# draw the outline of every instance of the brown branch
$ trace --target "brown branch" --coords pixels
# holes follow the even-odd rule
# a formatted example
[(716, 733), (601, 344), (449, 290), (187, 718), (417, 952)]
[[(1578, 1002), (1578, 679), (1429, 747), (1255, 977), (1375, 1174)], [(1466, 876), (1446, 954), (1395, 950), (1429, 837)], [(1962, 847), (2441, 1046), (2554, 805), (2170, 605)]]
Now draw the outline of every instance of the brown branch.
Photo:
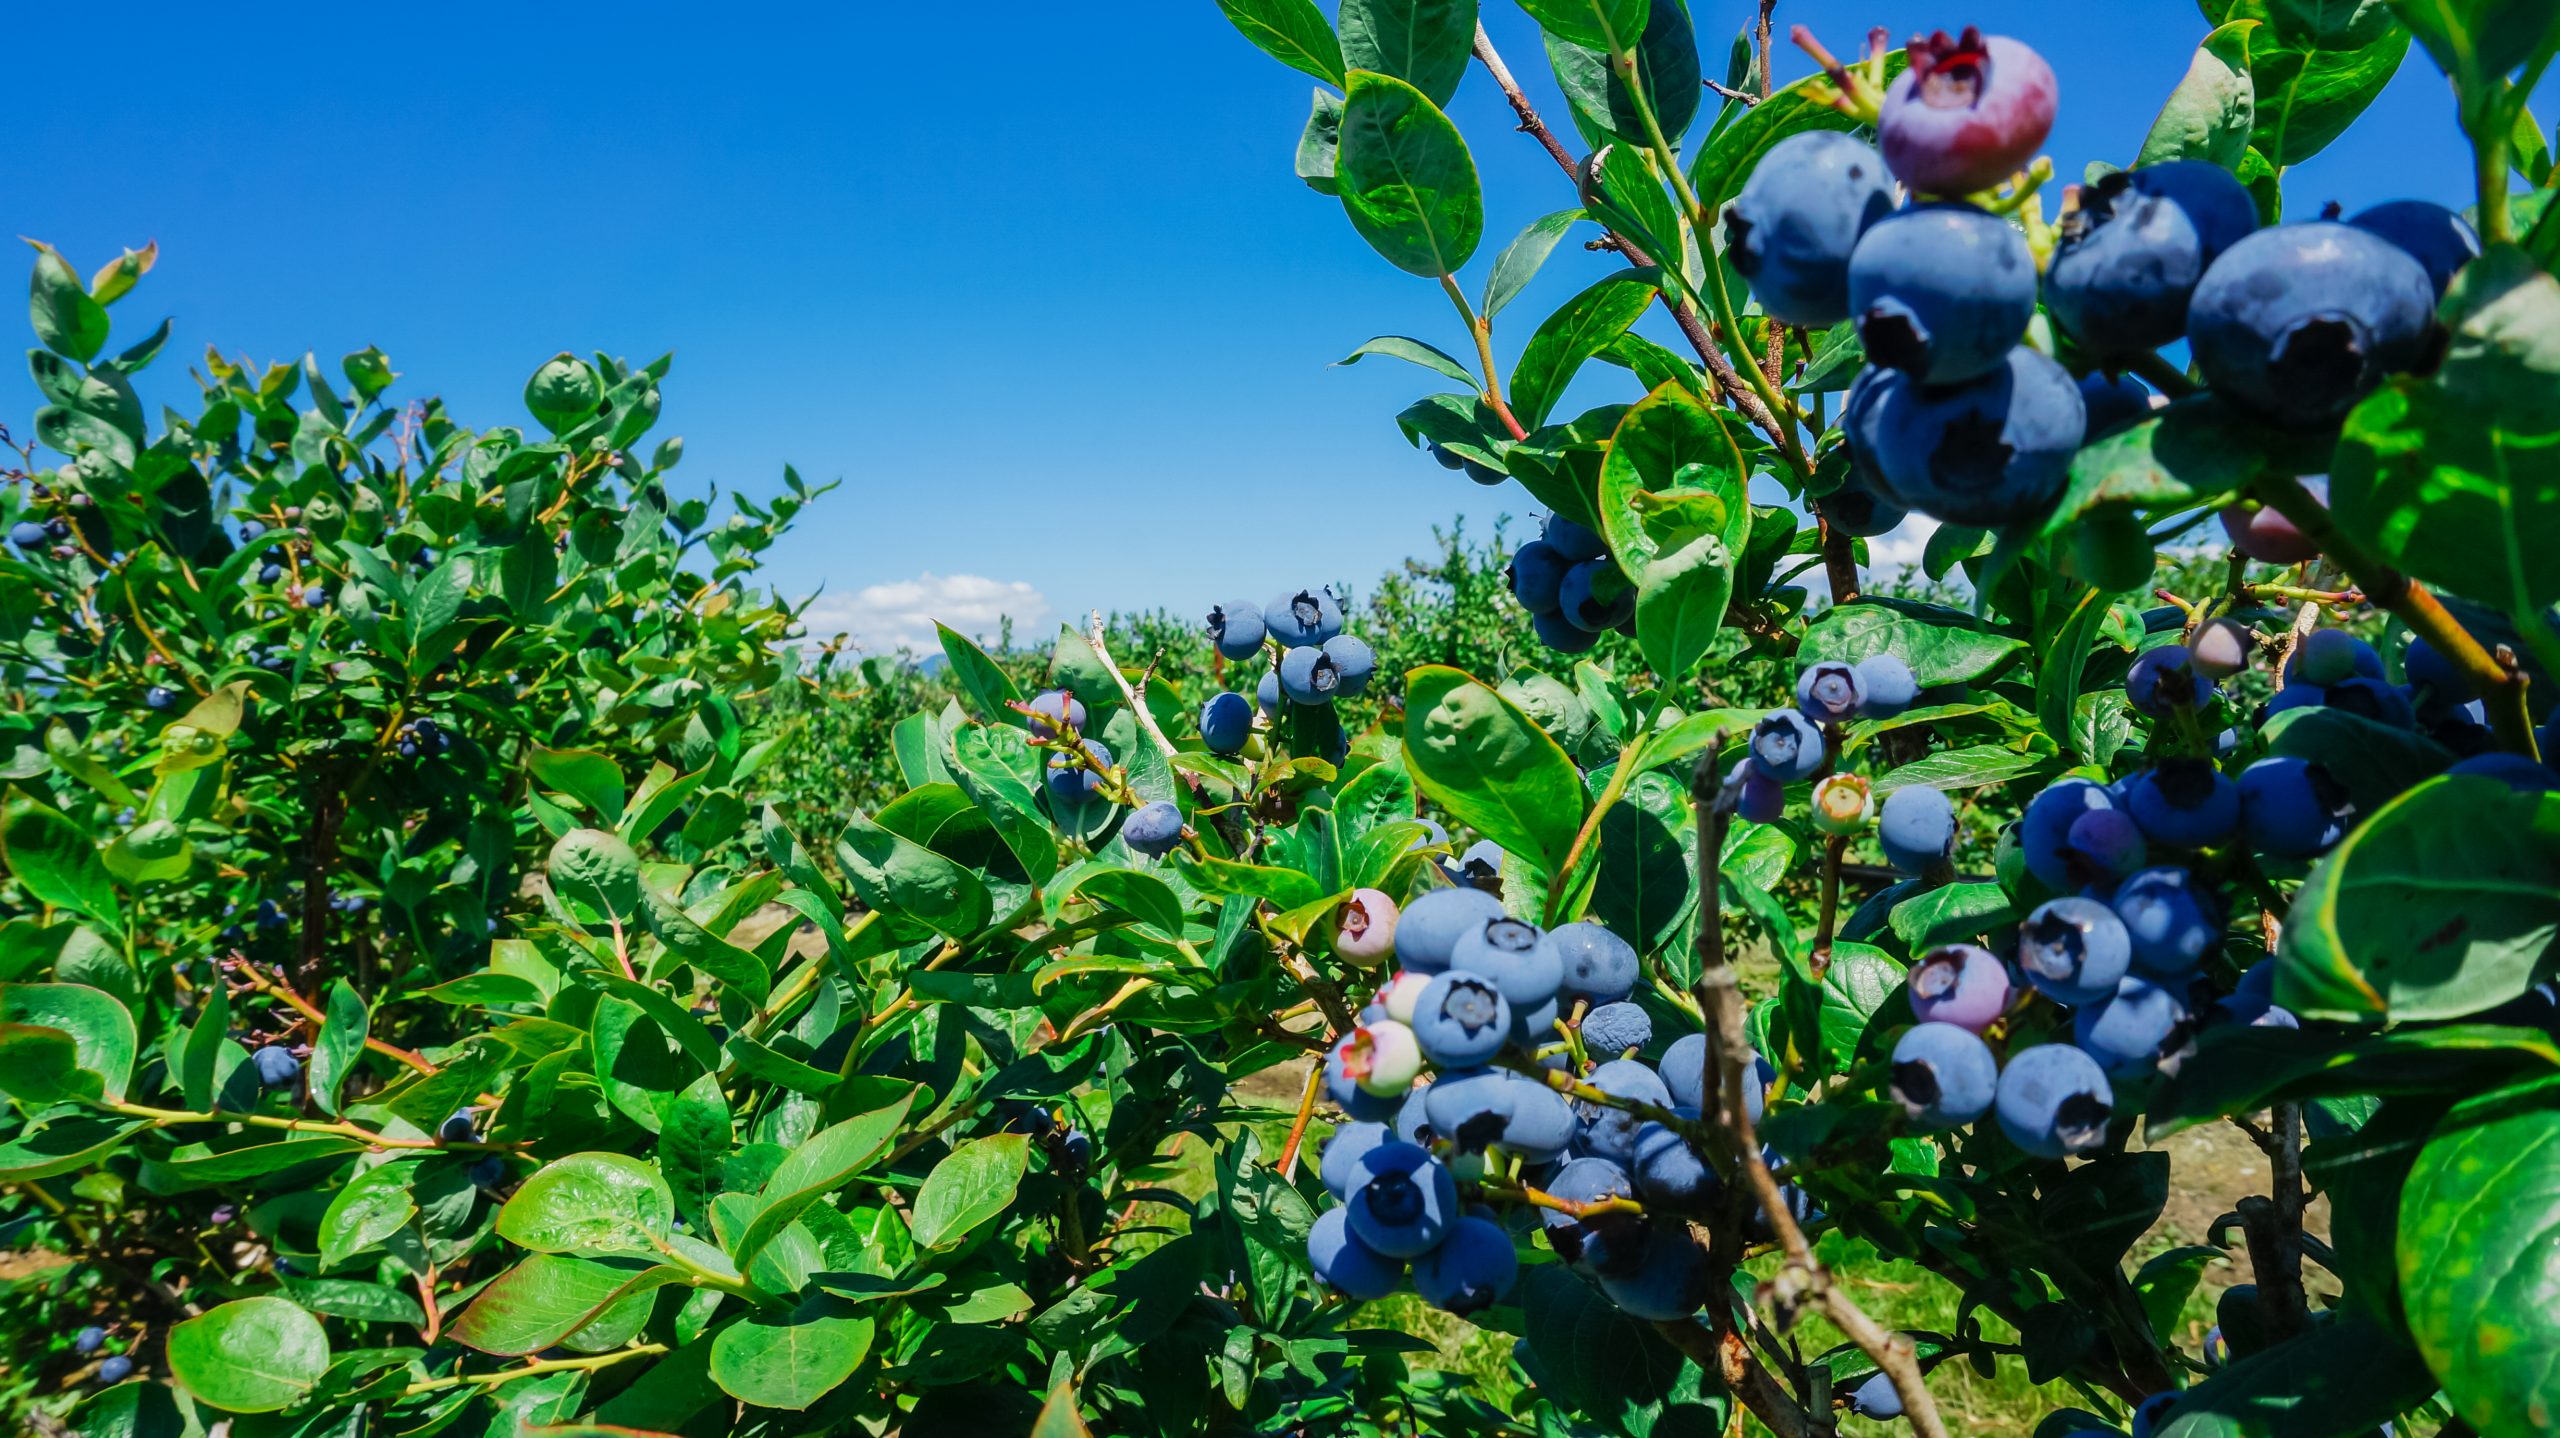
[(1946, 1438), (1946, 1429), (1928, 1389), (1910, 1339), (1875, 1322), (1847, 1294), (1815, 1256), (1784, 1195), (1763, 1158), (1747, 1105), (1751, 1056), (1742, 994), (1721, 935), (1721, 850), (1728, 813), (1718, 761), (1722, 743), (1710, 744), (1692, 777), (1698, 829), (1700, 919), (1696, 945), (1700, 973), (1693, 989), (1707, 1020), (1706, 1092), (1710, 1115), (1720, 1121), (1732, 1167), (1742, 1175), (1785, 1254), (1780, 1272), (1763, 1286), (1782, 1330), (1805, 1308), (1821, 1314), (1889, 1377), (1917, 1438)]
[(2298, 1104), (2279, 1104), (2271, 1112), (2271, 1141), (2264, 1146), (2271, 1160), (2272, 1198), (2246, 1197), (2237, 1204), (2255, 1277), (2262, 1314), (2273, 1337), (2280, 1339), (2308, 1332), (2310, 1317), (2302, 1279), (2304, 1191), (2300, 1156), (2302, 1121)]

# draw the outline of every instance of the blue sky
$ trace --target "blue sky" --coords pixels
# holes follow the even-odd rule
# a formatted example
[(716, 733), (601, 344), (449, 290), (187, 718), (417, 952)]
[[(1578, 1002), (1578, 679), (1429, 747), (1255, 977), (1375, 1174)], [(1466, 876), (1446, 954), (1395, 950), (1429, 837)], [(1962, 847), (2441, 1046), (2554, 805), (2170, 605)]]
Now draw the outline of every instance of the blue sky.
[[(889, 645), (933, 611), (980, 628), (1000, 609), (1047, 622), (1092, 606), (1193, 608), (1319, 579), (1368, 582), (1461, 514), (1475, 528), (1531, 508), (1517, 489), (1481, 490), (1406, 447), (1390, 417), (1435, 381), (1391, 360), (1330, 367), (1369, 335), (1408, 332), (1462, 350), (1454, 315), (1436, 287), (1388, 267), (1290, 169), (1312, 82), (1255, 52), (1206, 0), (1091, 7), (996, 2), (971, 8), (619, 6), (268, 7), (253, 24), (222, 8), (153, 8), (107, 26), (78, 7), (31, 6), (12, 26), (20, 56), (86, 56), (22, 99), (0, 140), (0, 227), (53, 242), (85, 268), (156, 238), (161, 266), (116, 312), (122, 334), (177, 316), (177, 341), (151, 377), (172, 398), (207, 341), (263, 361), (381, 346), (404, 376), (397, 394), (442, 393), (468, 423), (519, 423), (522, 380), (556, 350), (676, 355), (660, 431), (687, 437), (683, 481), (769, 491), (787, 460), (812, 480), (843, 479), (776, 554), (771, 578), (795, 594), (825, 588), (825, 617)], [(2060, 75), (2063, 114), (2049, 146), (2063, 173), (2129, 154), (2207, 27), (2187, 0), (1983, 0), (1969, 17), (2040, 47)], [(2463, 204), (2468, 166), (2441, 77), (2418, 51), (2349, 138), (2287, 177), (2292, 213), (2408, 195)], [(1516, 228), (1572, 196), (1478, 70), (1450, 104), (1485, 179), (1489, 230), (1471, 282)], [(1845, 54), (1875, 22), (1898, 38), (1966, 18), (1938, 4), (1784, 0), (1777, 18), (1807, 23)], [(1505, 319), (1505, 364), (1541, 315), (1615, 261), (1566, 247)], [(1486, 0), (1485, 20), (1513, 68), (1561, 121), (1533, 28), (1507, 0)], [(1712, 73), (1749, 0), (1692, 0)], [(0, 381), (0, 411), (22, 422), (37, 401), (22, 370)], [(1609, 399), (1625, 373), (1597, 365), (1567, 404)], [(1781, 79), (1812, 68), (1781, 41)]]

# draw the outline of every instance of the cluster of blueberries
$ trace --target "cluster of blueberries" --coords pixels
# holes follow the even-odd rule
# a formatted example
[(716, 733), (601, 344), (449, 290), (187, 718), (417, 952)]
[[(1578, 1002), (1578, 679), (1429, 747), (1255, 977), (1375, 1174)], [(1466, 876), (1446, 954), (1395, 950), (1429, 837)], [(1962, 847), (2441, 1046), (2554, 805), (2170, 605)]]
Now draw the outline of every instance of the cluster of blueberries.
[[(133, 1359), (123, 1354), (112, 1354), (99, 1361), (94, 1380), (103, 1386), (122, 1382), (136, 1370)], [(109, 1335), (103, 1327), (89, 1324), (76, 1332), (73, 1345), (76, 1353), (84, 1358), (96, 1355), (106, 1344)]]
[(404, 721), (395, 733), (397, 751), (402, 758), (417, 758), (423, 755), (444, 753), (451, 747), (452, 735), (431, 718), (422, 717)]
[(1532, 628), (1545, 647), (1564, 654), (1586, 653), (1611, 629), (1632, 634), (1635, 596), (1632, 584), (1607, 552), (1605, 539), (1594, 530), (1564, 516), (1550, 514), (1544, 522), (1541, 538), (1522, 545), (1513, 555), (1507, 573), (1512, 594), (1532, 617)]
[[(2155, 401), (2123, 371), (2182, 338), (2210, 390), (2269, 423), (2301, 431), (2332, 427), (2388, 374), (2418, 366), (2428, 356), (2436, 301), (2479, 242), (2460, 215), (2425, 202), (2395, 201), (2354, 216), (2261, 228), (2251, 195), (2231, 172), (2203, 160), (2174, 160), (2110, 174), (2068, 196), (2049, 266), (2041, 273), (2024, 231), (1997, 207), (1968, 202), (2021, 172), (2049, 133), (2056, 107), (2053, 72), (2030, 47), (1971, 29), (1916, 39), (1881, 109), (1878, 148), (1842, 131), (1801, 132), (1774, 145), (1727, 211), (1729, 250), (1767, 315), (1785, 324), (1819, 329), (1853, 319), (1869, 362), (1845, 396), (1840, 418), (1851, 464), (1846, 486), (1820, 501), (1827, 520), (1857, 535), (1883, 534), (1914, 508), (1946, 521), (1991, 529), (2040, 517), (2061, 495), (2072, 456), (2085, 441), (2142, 418)], [(2062, 333), (2095, 368), (2081, 381), (2024, 340), (2041, 298)]]
[(8, 537), (13, 546), (27, 554), (46, 552), (57, 560), (67, 560), (75, 556), (78, 550), (69, 543), (72, 531), (69, 521), (59, 516), (44, 520), (21, 520), (11, 525)]
[[(1655, 1046), (1651, 1016), (1628, 998), (1641, 977), (1637, 952), (1627, 941), (1595, 922), (1545, 929), (1509, 916), (1493, 894), (1471, 886), (1429, 889), (1400, 911), (1384, 892), (1360, 890), (1335, 915), (1334, 952), (1356, 966), (1398, 966), (1325, 1058), (1324, 1089), (1346, 1116), (1322, 1151), (1319, 1175), (1339, 1204), (1320, 1215), (1309, 1237), (1310, 1260), (1323, 1283), (1356, 1300), (1384, 1296), (1407, 1274), (1426, 1302), (1461, 1315), (1496, 1304), (1518, 1276), (1513, 1236), (1491, 1209), (1461, 1201), (1462, 1184), (1539, 1197), (1533, 1200), (1554, 1252), (1622, 1309), (1641, 1318), (1673, 1318), (1695, 1312), (1707, 1295), (1709, 1272), (1685, 1219), (1713, 1202), (1718, 1180), (1690, 1138), (1704, 1096), (1706, 1037), (1694, 1033), (1667, 1045), (1652, 1064), (1638, 1056)], [(1759, 1098), (1774, 1075), (1763, 1064)]]
[[(1205, 620), (1209, 638), (1223, 659), (1241, 664), (1276, 649), (1278, 661), (1258, 680), (1255, 703), (1263, 715), (1276, 717), (1283, 701), (1317, 708), (1365, 692), (1374, 674), (1377, 660), (1369, 644), (1343, 630), (1342, 603), (1329, 586), (1314, 586), (1278, 596), (1266, 607), (1242, 600), (1213, 607)], [(1212, 751), (1230, 755), (1242, 747), (1251, 722), (1239, 699), (1214, 695), (1201, 712), (1201, 730)]]
[[(1822, 660), (1799, 671), (1796, 689), (1797, 707), (1774, 712), (1754, 724), (1747, 753), (1727, 775), (1727, 784), (1738, 789), (1738, 813), (1755, 822), (1774, 822), (1784, 813), (1788, 784), (1817, 780), (1814, 803), (1817, 827), (1830, 834), (1854, 833), (1875, 812), (1865, 782), (1852, 775), (1823, 775), (1835, 758), (1842, 727), (1853, 719), (1889, 719), (1907, 712), (1921, 695), (1913, 672), (1900, 656), (1881, 652), (1851, 663)], [(1903, 800), (1899, 790), (1887, 799), (1887, 853), (1895, 852), (1892, 834), (1926, 829), (1927, 818), (1911, 807), (1926, 800)], [(1914, 857), (1906, 867), (1922, 873), (1924, 846), (1909, 846)], [(1950, 809), (1947, 841), (1952, 843), (1952, 813)]]

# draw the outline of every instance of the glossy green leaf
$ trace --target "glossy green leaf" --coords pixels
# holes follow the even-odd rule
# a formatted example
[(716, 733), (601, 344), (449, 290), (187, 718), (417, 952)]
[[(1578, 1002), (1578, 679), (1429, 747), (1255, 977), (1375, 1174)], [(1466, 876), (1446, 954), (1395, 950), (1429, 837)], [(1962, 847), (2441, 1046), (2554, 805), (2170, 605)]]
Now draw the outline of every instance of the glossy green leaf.
[(1648, 18), (1647, 0), (1520, 0), (1521, 8), (1537, 20), (1546, 33), (1576, 45), (1611, 52), (1633, 45), (1642, 34)]
[[(1597, 509), (1611, 555), (1641, 590), (1656, 558), (1704, 535), (1748, 535), (1748, 506), (1737, 504), (1747, 463), (1720, 416), (1683, 388), (1665, 385), (1628, 410), (1618, 422), (1599, 472)], [(1740, 554), (1740, 539), (1727, 547), (1730, 555)]]
[(87, 834), (58, 810), (13, 791), (0, 822), (0, 852), (10, 873), (39, 901), (75, 911), (121, 934), (121, 910), (103, 860)]
[(1907, 601), (1865, 597), (1829, 610), (1809, 628), (1797, 659), (1804, 664), (1826, 661), (1854, 662), (1875, 654), (1891, 653), (1906, 661), (1922, 688), (1975, 682), (1999, 671), (2026, 651), (2024, 640), (1992, 630), (1964, 611)]
[[(650, 932), (665, 946), (669, 957), (703, 972), (749, 1000), (760, 1005), (771, 993), (772, 976), (763, 959), (715, 934), (653, 890), (643, 888), (640, 907)], [(665, 961), (652, 966), (652, 979), (661, 978), (670, 965)], [(870, 832), (895, 840), (885, 831), (874, 829)]]
[(86, 361), (97, 355), (109, 335), (110, 321), (103, 304), (93, 297), (71, 265), (50, 246), (30, 240), (37, 252), (30, 288), (30, 320), (40, 341), (48, 348), (75, 361)]
[(2485, 1438), (2517, 1438), (2549, 1432), (2560, 1420), (2560, 1294), (2547, 1255), (2560, 1234), (2560, 1104), (2547, 1084), (2508, 1101), (2479, 1103), (2455, 1110), (2422, 1150), (2401, 1194), (2397, 1251), (2402, 1302), (2411, 1333), (2456, 1412)]
[(952, 674), (969, 700), (972, 714), (983, 723), (1024, 728), (1026, 721), (1011, 705), (1022, 697), (1013, 682), (995, 662), (972, 641), (937, 621), (937, 633)]
[(658, 1159), (676, 1211), (698, 1232), (707, 1228), (711, 1201), (723, 1191), (723, 1166), (730, 1154), (734, 1138), (732, 1116), (715, 1068), (700, 1075), (682, 1090), (667, 1096), (661, 1108)]
[(448, 1327), (449, 1338), (482, 1352), (502, 1356), (525, 1355), (553, 1346), (613, 1304), (632, 1295), (687, 1281), (682, 1269), (635, 1258), (593, 1259), (560, 1254), (533, 1254), (490, 1281)]
[(2311, 457), (2314, 464), (2325, 462), (2325, 451), (2264, 428), (2208, 394), (2178, 401), (2129, 427), (2090, 443), (2075, 455), (2063, 497), (2045, 522), (2044, 534), (2063, 535), (2091, 511), (2114, 508), (2168, 509), (2207, 503), (2233, 493), (2259, 476)]
[(2424, 1095), (2453, 1087), (2461, 1090), (2560, 1074), (2560, 1049), (2550, 1037), (2531, 1030), (2481, 1025), (2408, 1027), (2377, 1034), (2344, 1037), (2337, 1032), (2270, 1027), (2210, 1027), (2199, 1038), (2196, 1052), (2152, 1092), (2147, 1131), (2162, 1136), (2228, 1115), (2256, 1112), (2273, 1103), (2359, 1095)]
[(167, 1359), (173, 1376), (187, 1391), (206, 1404), (235, 1413), (271, 1413), (291, 1405), (312, 1389), (329, 1366), (330, 1344), (322, 1324), (299, 1306), (283, 1298), (263, 1296), (234, 1300), (172, 1326), (167, 1337)]
[(867, 905), (909, 917), (951, 938), (966, 937), (985, 925), (992, 915), (992, 900), (983, 882), (975, 874), (934, 852), (889, 832), (858, 812), (852, 815), (836, 844), (837, 857), (847, 880)]
[(761, 1408), (803, 1411), (850, 1378), (870, 1351), (875, 1321), (838, 1298), (821, 1295), (782, 1315), (755, 1313), (720, 1330), (711, 1347), (709, 1374), (722, 1390), (741, 1401)]
[(1217, 0), (1220, 11), (1256, 46), (1284, 64), (1340, 87), (1344, 80), (1343, 50), (1331, 24), (1311, 0)]
[(1392, 76), (1407, 82), (1437, 105), (1447, 105), (1470, 61), (1477, 16), (1477, 0), (1341, 0), (1338, 18), (1342, 63), (1347, 71), (1369, 71)]
[(2560, 600), (2560, 281), (2519, 250), (2501, 246), (2464, 268), (2444, 304), (2455, 320), (2452, 346), (2432, 378), (2394, 378), (2350, 413), (2331, 468), (2330, 503), (2340, 522), (2414, 576), (2510, 611), (2537, 610)]
[(1531, 222), (1499, 253), (1487, 278), (1478, 311), (1488, 321), (1519, 295), (1534, 278), (1573, 224), (1586, 218), (1579, 208), (1551, 213)]
[(2445, 1019), (2476, 1013), (2522, 994), (2545, 968), (2560, 926), (2560, 794), (2518, 794), (2498, 780), (2451, 774), (2418, 786), (2357, 825), (2318, 865), (2296, 895), (2282, 932), (2276, 1002), (2302, 1016), (2350, 1021)]
[[(1665, 139), (1676, 145), (1694, 119), (1705, 96), (1694, 28), (1684, 0), (1659, 0), (1649, 6), (1636, 47), (1639, 83)], [(1577, 123), (1594, 142), (1605, 136), (1642, 150), (1650, 138), (1635, 99), (1599, 49), (1561, 39), (1550, 32), (1545, 38), (1549, 60)]]
[(889, 1105), (830, 1126), (790, 1152), (774, 1170), (756, 1197), (753, 1217), (732, 1248), (732, 1258), (742, 1269), (813, 1204), (860, 1173), (887, 1145), (904, 1120), (914, 1096), (912, 1090)]
[(1003, 1134), (964, 1142), (932, 1169), (916, 1196), (909, 1223), (918, 1249), (931, 1250), (955, 1245), (1010, 1206), (1028, 1164), (1028, 1139), (1021, 1134)]
[(1391, 76), (1355, 70), (1348, 75), (1336, 177), (1343, 205), (1355, 229), (1386, 259), (1412, 274), (1433, 278), (1452, 275), (1471, 257), (1483, 231), (1482, 199), (1474, 162), (1457, 130), (1424, 93)]
[(1350, 365), (1369, 355), (1378, 355), (1402, 359), (1443, 376), (1471, 390), (1477, 389), (1479, 383), (1463, 362), (1432, 345), (1406, 336), (1380, 336), (1363, 343), (1337, 364)]
[(322, 1268), (336, 1268), (351, 1257), (378, 1244), (405, 1226), (418, 1210), (410, 1192), (418, 1171), (414, 1162), (392, 1162), (359, 1173), (337, 1192), (322, 1216), (319, 1227)]
[(2255, 94), (2249, 66), (2249, 51), (2258, 21), (2239, 20), (2217, 27), (2198, 45), (2185, 76), (2174, 89), (2144, 139), (2134, 162), (2138, 167), (2178, 159), (2200, 159), (2231, 169), (2237, 167), (2248, 147), (2256, 118)]
[(674, 1215), (672, 1196), (664, 1180), (652, 1165), (619, 1153), (591, 1152), (570, 1155), (545, 1165), (515, 1191), (498, 1215), (499, 1236), (536, 1253), (648, 1252), (669, 1235)]
[(2255, 129), (2249, 144), (2276, 167), (2296, 165), (2328, 146), (2380, 96), (2399, 69), (2410, 48), (2410, 30), (2394, 21), (2385, 4), (2328, 2), (2310, 5), (2290, 3), (2269, 6), (2273, 22), (2250, 36), (2248, 60), (2256, 108)]
[(327, 995), (322, 1026), (314, 1042), (309, 1065), (311, 1097), (326, 1113), (337, 1114), (341, 1090), (363, 1052), (369, 1024), (369, 1009), (360, 995), (343, 979), (333, 980)]
[[(1813, 97), (1825, 81), (1817, 73), (1777, 89), (1722, 128), (1698, 154), (1689, 172), (1692, 186), (1706, 215), (1720, 216), (1770, 148), (1789, 136), (1811, 130), (1856, 130), (1857, 121)], [(1898, 46), (1888, 54), (1887, 79), (1899, 73), (1905, 64), (1905, 54)]]
[(1626, 330), (1651, 305), (1656, 291), (1647, 271), (1620, 271), (1606, 276), (1576, 295), (1541, 323), (1524, 348), (1512, 374), (1511, 406), (1523, 426), (1534, 430), (1542, 425), (1579, 369)]
[(106, 1098), (123, 1100), (137, 1055), (137, 1037), (133, 1017), (124, 1004), (96, 987), (69, 983), (22, 983), (0, 985), (0, 1024), (40, 1026), (60, 1030), (72, 1039), (79, 1070), (95, 1077)]
[(608, 755), (592, 750), (550, 750), (535, 746), (529, 751), (526, 762), (536, 779), (551, 789), (578, 799), (606, 825), (618, 824), (624, 816), (624, 778), (621, 770)]
[(1418, 786), (1450, 815), (1512, 851), (1533, 857), (1547, 873), (1559, 870), (1583, 819), (1584, 795), (1571, 759), (1511, 701), (1456, 669), (1428, 665), (1408, 675), (1403, 753)]

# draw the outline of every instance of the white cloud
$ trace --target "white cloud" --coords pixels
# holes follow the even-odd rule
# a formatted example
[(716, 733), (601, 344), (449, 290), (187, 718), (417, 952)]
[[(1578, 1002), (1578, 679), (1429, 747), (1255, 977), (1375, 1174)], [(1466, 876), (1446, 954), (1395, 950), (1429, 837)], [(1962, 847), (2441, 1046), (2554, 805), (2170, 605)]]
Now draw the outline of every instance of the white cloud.
[(965, 574), (939, 575), (927, 572), (914, 579), (866, 586), (849, 594), (821, 593), (804, 613), (803, 622), (810, 642), (826, 642), (841, 633), (850, 635), (854, 649), (867, 654), (894, 654), (903, 648), (927, 654), (937, 652), (936, 620), (964, 635), (992, 641), (1006, 617), (1013, 621), (1016, 638), (1043, 637), (1042, 626), (1054, 613), (1044, 595), (1028, 582)]

